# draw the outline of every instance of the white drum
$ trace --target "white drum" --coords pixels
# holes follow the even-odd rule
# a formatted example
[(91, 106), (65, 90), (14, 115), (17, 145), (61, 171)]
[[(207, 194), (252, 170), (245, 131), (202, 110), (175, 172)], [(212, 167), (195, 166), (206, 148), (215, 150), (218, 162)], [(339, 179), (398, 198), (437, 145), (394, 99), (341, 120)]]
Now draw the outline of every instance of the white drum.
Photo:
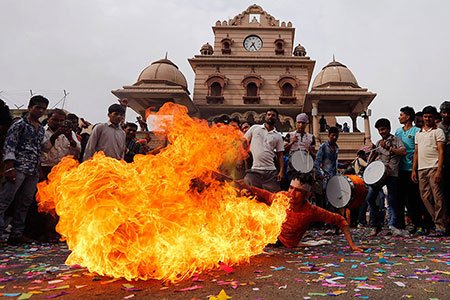
[(364, 183), (362, 178), (356, 175), (337, 175), (332, 177), (331, 177), (329, 181), (327, 182), (326, 193), (327, 198), (331, 205), (336, 208), (341, 208), (346, 207), (351, 209), (359, 207), (363, 202), (366, 197), (367, 193), (367, 188)]
[(364, 171), (363, 176), (364, 182), (369, 185), (377, 185), (382, 184), (386, 175), (386, 168), (383, 162), (379, 161), (374, 161), (368, 165)]
[(297, 172), (304, 173), (310, 173), (313, 168), (314, 163), (313, 159), (309, 153), (305, 151), (299, 151), (293, 152), (290, 157), (290, 162), (292, 166)]

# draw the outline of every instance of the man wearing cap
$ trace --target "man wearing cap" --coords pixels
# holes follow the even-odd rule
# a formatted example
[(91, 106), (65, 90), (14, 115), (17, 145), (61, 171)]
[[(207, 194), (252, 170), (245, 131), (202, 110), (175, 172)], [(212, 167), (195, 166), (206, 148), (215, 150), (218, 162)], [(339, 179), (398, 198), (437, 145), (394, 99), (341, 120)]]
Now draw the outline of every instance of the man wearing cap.
[[(244, 178), (246, 184), (268, 190), (272, 192), (276, 192), (280, 190), (280, 181), (283, 179), (284, 167), (283, 155), (284, 147), (283, 139), (280, 133), (276, 131), (275, 124), (279, 116), (278, 111), (274, 109), (269, 109), (266, 113), (264, 124), (258, 124), (254, 125), (245, 133), (245, 137), (250, 146), (250, 151), (252, 155), (253, 159), (252, 167), (247, 172)], [(277, 171), (274, 160), (274, 155), (276, 155), (279, 167), (279, 171)]]
[[(446, 139), (444, 146), (444, 158), (443, 181), (445, 183), (450, 183), (450, 101), (444, 101), (440, 107), (440, 113), (442, 117), (442, 122), (438, 124), (438, 128), (441, 128), (444, 132)], [(445, 200), (447, 205), (450, 209), (450, 184), (445, 184)]]
[(309, 123), (309, 118), (305, 113), (297, 114), (296, 121), (296, 131), (290, 132), (289, 135), (289, 142), (285, 142), (285, 151), (287, 151), (289, 156), (289, 162), (292, 162), (287, 165), (287, 170), (288, 178), (291, 179), (299, 174), (297, 170), (292, 166), (293, 154), (298, 151), (303, 151), (308, 153), (315, 159), (315, 148), (314, 150), (315, 142), (314, 135), (310, 134), (305, 131), (306, 127)]
[(291, 132), (289, 133), (290, 139), (289, 143), (285, 144), (285, 150), (291, 154), (294, 152), (299, 150), (308, 152), (314, 155), (314, 150), (315, 142), (314, 135), (310, 134), (305, 131), (306, 127), (309, 123), (309, 118), (305, 113), (297, 114), (296, 121), (296, 131)]
[[(351, 237), (349, 226), (345, 219), (341, 215), (333, 213), (311, 204), (308, 200), (311, 195), (311, 186), (304, 180), (300, 178), (293, 178), (287, 191), (278, 192), (290, 197), (290, 205), (286, 212), (286, 218), (282, 225), (280, 234), (275, 246), (284, 246), (288, 248), (300, 247), (299, 243), (311, 223), (316, 222), (323, 222), (338, 226), (344, 234), (352, 251), (362, 251), (362, 249), (355, 245)], [(241, 184), (242, 187), (251, 191), (257, 196), (258, 201), (271, 205), (277, 193), (273, 193), (251, 186), (245, 184)], [(242, 183), (240, 180), (238, 183)]]
[(112, 104), (108, 109), (108, 115), (109, 121), (105, 123), (95, 125), (86, 147), (83, 160), (85, 161), (92, 157), (96, 151), (103, 151), (106, 156), (118, 159), (123, 159), (125, 153), (126, 145), (125, 141), (126, 137), (125, 131), (120, 126), (124, 119), (125, 113), (125, 108), (119, 104)]

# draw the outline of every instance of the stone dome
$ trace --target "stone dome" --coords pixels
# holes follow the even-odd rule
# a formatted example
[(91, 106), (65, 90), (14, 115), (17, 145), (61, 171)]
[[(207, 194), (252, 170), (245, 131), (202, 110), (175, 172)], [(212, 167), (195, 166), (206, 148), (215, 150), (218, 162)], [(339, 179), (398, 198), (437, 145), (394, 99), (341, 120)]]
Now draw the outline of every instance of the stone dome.
[(326, 65), (318, 74), (314, 80), (312, 87), (313, 88), (328, 84), (334, 85), (333, 84), (342, 86), (343, 85), (347, 85), (355, 87), (359, 87), (358, 83), (355, 77), (351, 71), (344, 65), (339, 62), (333, 60), (333, 61)]
[(299, 44), (294, 48), (293, 55), (296, 56), (306, 56), (306, 52), (307, 54), (305, 47), (300, 44)]
[(213, 48), (209, 43), (204, 44), (201, 48), (200, 51), (200, 53), (203, 55), (212, 55), (214, 53)]
[(139, 76), (137, 81), (156, 81), (160, 80), (163, 81), (167, 81), (180, 86), (187, 90), (187, 80), (183, 74), (174, 63), (166, 58), (159, 60), (154, 62), (149, 66), (144, 69)]

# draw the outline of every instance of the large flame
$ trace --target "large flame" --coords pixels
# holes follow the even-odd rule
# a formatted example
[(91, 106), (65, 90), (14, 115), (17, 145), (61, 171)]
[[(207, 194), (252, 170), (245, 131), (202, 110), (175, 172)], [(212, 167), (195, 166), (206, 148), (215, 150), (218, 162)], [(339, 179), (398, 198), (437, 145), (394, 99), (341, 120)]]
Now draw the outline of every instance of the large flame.
[(40, 210), (56, 212), (59, 217), (57, 230), (67, 242), (71, 253), (67, 259), (66, 264), (79, 264), (98, 274), (131, 279), (156, 279), (178, 281), (202, 271), (215, 268), (222, 262), (231, 265), (247, 261), (253, 255), (260, 253), (266, 244), (275, 241), (286, 214), (287, 200), (282, 195), (269, 207), (250, 198), (242, 197), (230, 183), (217, 181), (212, 174), (223, 166), (242, 158), (244, 151), (242, 147), (242, 137), (238, 131), (229, 126), (208, 126), (207, 122), (190, 118), (185, 108), (174, 104), (165, 104), (157, 114), (173, 116), (173, 122), (165, 124), (169, 145), (158, 155), (135, 156), (135, 162), (130, 164), (110, 158), (98, 153), (90, 160), (79, 165), (73, 158), (65, 158), (51, 171), (48, 182), (39, 183), (38, 199)]

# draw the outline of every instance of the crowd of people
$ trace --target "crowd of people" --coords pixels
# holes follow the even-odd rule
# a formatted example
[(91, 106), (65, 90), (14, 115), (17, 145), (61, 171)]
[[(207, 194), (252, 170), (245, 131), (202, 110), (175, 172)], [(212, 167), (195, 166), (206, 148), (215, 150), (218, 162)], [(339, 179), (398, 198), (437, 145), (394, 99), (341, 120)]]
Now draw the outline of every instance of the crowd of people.
[(83, 132), (83, 128), (89, 127), (89, 123), (74, 114), (68, 114), (60, 109), (51, 109), (46, 118), (41, 122), (47, 109), (49, 102), (45, 97), (37, 95), (31, 98), (28, 105), (28, 111), (23, 117), (13, 120), (5, 103), (2, 101), (1, 112), (2, 116), (1, 125), (2, 166), (3, 182), (0, 192), (0, 237), (8, 228), (9, 234), (7, 244), (14, 245), (36, 241), (53, 242), (58, 241), (59, 236), (55, 229), (58, 218), (52, 215), (38, 212), (35, 197), (38, 181), (46, 180), (53, 167), (59, 163), (63, 157), (71, 156), (81, 162), (91, 158), (95, 152), (102, 151), (107, 156), (132, 162), (136, 154), (146, 154), (150, 150), (147, 145), (149, 138), (141, 140), (136, 139), (136, 133), (139, 127), (134, 123), (124, 123), (126, 104), (113, 104), (108, 109), (108, 122), (94, 125), (91, 133)]
[[(386, 233), (398, 236), (409, 236), (413, 233), (441, 237), (450, 234), (449, 201), (449, 185), (443, 185), (450, 179), (450, 101), (445, 101), (440, 107), (440, 113), (434, 106), (427, 106), (419, 113), (407, 105), (399, 110), (399, 128), (393, 132), (391, 122), (383, 117), (374, 123), (381, 137), (372, 147), (362, 147), (352, 162), (342, 163), (339, 159), (339, 134), (350, 130), (346, 122), (342, 128), (327, 126), (323, 115), (320, 122), (321, 131), (327, 129), (328, 138), (319, 145), (313, 134), (307, 132), (310, 118), (306, 113), (297, 114), (295, 121), (295, 130), (282, 136), (275, 127), (280, 118), (277, 109), (267, 109), (263, 124), (255, 124), (225, 117), (216, 119), (212, 123), (225, 123), (242, 131), (243, 141), (249, 152), (249, 157), (244, 161), (238, 162), (234, 176), (242, 192), (255, 195), (257, 200), (270, 205), (278, 192), (290, 197), (290, 206), (278, 240), (274, 246), (296, 247), (310, 224), (314, 222), (324, 222), (338, 227), (344, 234), (352, 250), (362, 250), (352, 242), (349, 226), (371, 226), (371, 236), (379, 235), (386, 228)], [(90, 159), (97, 151), (103, 151), (106, 156), (131, 162), (136, 154), (145, 154), (151, 152), (147, 145), (150, 139), (136, 140), (137, 124), (124, 122), (126, 103), (112, 104), (108, 109), (107, 122), (94, 125), (91, 133), (82, 132), (85, 121), (60, 109), (52, 109), (44, 122), (40, 121), (45, 113), (49, 102), (44, 96), (34, 96), (29, 100), (28, 113), (14, 122), (3, 103), (1, 109), (1, 135), (3, 183), (0, 193), (0, 236), (10, 226), (7, 244), (14, 245), (36, 241), (56, 241), (59, 237), (55, 230), (56, 217), (38, 213), (35, 200), (36, 186), (40, 180), (46, 180), (51, 170), (64, 157), (70, 155), (81, 162)], [(352, 210), (350, 217), (332, 205), (324, 192), (332, 178), (341, 174), (355, 174), (362, 177), (374, 162), (382, 162), (383, 174), (376, 183), (367, 184), (367, 195), (360, 205)], [(147, 124), (141, 119), (137, 121), (143, 130)], [(369, 222), (366, 218), (369, 209)]]
[[(296, 131), (289, 133), (283, 140), (282, 135), (275, 131), (274, 126), (278, 113), (275, 109), (268, 110), (263, 125), (254, 125), (244, 134), (249, 143), (254, 165), (247, 172), (244, 178), (245, 183), (254, 188), (262, 189), (274, 193), (284, 190), (291, 191), (293, 184), (301, 186), (309, 194), (308, 199), (320, 207), (338, 213), (343, 211), (331, 206), (325, 194), (330, 179), (341, 174), (356, 174), (363, 177), (365, 169), (377, 161), (382, 167), (382, 173), (378, 181), (366, 184), (367, 193), (360, 206), (353, 209), (349, 217), (345, 221), (353, 225), (371, 226), (370, 236), (376, 236), (386, 227), (386, 234), (406, 237), (415, 234), (443, 237), (450, 234), (449, 215), (448, 211), (450, 194), (448, 186), (443, 184), (450, 180), (450, 101), (444, 101), (440, 107), (440, 113), (434, 106), (427, 106), (417, 113), (412, 107), (406, 106), (399, 110), (399, 128), (392, 134), (391, 122), (383, 117), (374, 123), (381, 139), (370, 147), (364, 147), (356, 153), (356, 157), (352, 162), (340, 163), (338, 141), (341, 130), (336, 127), (328, 127), (328, 140), (323, 142), (316, 153), (316, 142), (313, 135), (304, 131), (310, 119), (304, 112), (296, 116)], [(306, 172), (294, 167), (299, 156), (298, 151), (306, 152), (314, 161), (313, 168)], [(369, 208), (369, 223), (366, 215)], [(283, 226), (289, 226), (289, 219)], [(289, 245), (281, 240), (285, 247)], [(275, 151), (276, 160), (272, 159)], [(281, 156), (286, 157), (281, 163)], [(311, 208), (304, 206), (306, 211)]]

